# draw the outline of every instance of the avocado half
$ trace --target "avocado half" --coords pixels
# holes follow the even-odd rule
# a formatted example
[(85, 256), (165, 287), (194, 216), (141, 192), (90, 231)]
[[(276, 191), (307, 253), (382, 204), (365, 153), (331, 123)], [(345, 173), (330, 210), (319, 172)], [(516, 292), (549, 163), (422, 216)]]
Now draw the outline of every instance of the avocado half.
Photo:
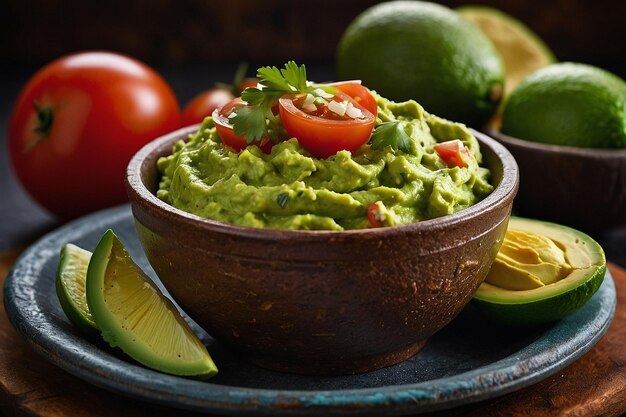
[(554, 283), (538, 288), (526, 290), (510, 290), (483, 282), (474, 296), (474, 303), (480, 310), (494, 320), (506, 324), (527, 326), (544, 324), (558, 320), (580, 308), (589, 300), (602, 284), (606, 271), (606, 259), (602, 247), (588, 235), (569, 227), (553, 223), (517, 217), (511, 217), (508, 228), (539, 234), (551, 239), (563, 252), (572, 269), (568, 275)]

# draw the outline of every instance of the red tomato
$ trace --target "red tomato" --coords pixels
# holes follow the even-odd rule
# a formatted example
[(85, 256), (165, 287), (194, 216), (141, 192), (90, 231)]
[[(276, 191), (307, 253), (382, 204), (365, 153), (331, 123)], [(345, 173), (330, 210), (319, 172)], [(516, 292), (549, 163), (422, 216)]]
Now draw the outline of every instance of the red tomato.
[(194, 97), (184, 108), (182, 114), (182, 124), (185, 126), (203, 122), (204, 118), (211, 115), (216, 108), (224, 105), (233, 99), (234, 97), (232, 93), (226, 89), (217, 87), (203, 92)]
[[(239, 97), (237, 97), (221, 107), (215, 109), (212, 115), (218, 135), (224, 144), (232, 148), (238, 152), (250, 145), (246, 141), (244, 135), (237, 136), (234, 132), (233, 127), (229, 122), (228, 117), (230, 114), (238, 108), (248, 104)], [(255, 143), (266, 153), (270, 153), (273, 145), (269, 139), (265, 138), (260, 141)]]
[(215, 109), (226, 104), (235, 98), (234, 92), (240, 95), (243, 90), (249, 87), (256, 87), (259, 80), (256, 78), (247, 78), (237, 85), (226, 85), (220, 84), (216, 87), (202, 92), (193, 98), (184, 108), (182, 112), (182, 124), (185, 126), (200, 123), (208, 116), (211, 116)]
[(459, 139), (439, 143), (433, 147), (435, 150), (446, 164), (450, 167), (467, 167), (470, 155), (468, 150)]
[(240, 92), (241, 92), (247, 88), (252, 87), (256, 87), (259, 82), (259, 79), (255, 78), (247, 78), (240, 83), (238, 87), (239, 91)]
[(352, 80), (350, 81), (343, 81), (327, 84), (330, 86), (334, 87), (353, 98), (357, 102), (372, 113), (376, 118), (378, 113), (378, 107), (375, 99), (370, 90), (363, 86), (360, 80)]
[(362, 145), (369, 139), (375, 123), (375, 116), (346, 94), (339, 92), (335, 95), (335, 101), (348, 101), (362, 111), (362, 117), (354, 119), (348, 117), (339, 119), (331, 112), (324, 110), (311, 114), (304, 112), (293, 103), (300, 98), (296, 95), (285, 95), (279, 99), (279, 110), (283, 126), (290, 137), (296, 137), (302, 146), (316, 157), (323, 158), (336, 154), (340, 150), (354, 151)]
[(124, 56), (105, 52), (86, 52), (63, 57), (45, 66), (31, 78), (21, 92), (11, 114), (8, 136), (10, 157), (15, 172), (26, 190), (42, 205), (61, 218), (66, 219), (126, 201), (124, 182), (126, 167), (130, 159), (143, 145), (157, 137), (180, 127), (180, 109), (174, 93), (160, 75), (142, 63)]

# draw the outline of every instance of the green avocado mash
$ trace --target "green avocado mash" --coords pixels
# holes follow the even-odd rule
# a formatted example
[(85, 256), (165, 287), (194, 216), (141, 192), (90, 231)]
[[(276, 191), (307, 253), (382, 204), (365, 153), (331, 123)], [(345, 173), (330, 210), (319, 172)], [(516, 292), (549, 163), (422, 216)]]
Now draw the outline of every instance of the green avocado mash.
[[(197, 133), (191, 135), (189, 141), (176, 143), (172, 154), (157, 161), (162, 178), (157, 196), (177, 208), (212, 220), (253, 227), (310, 230), (344, 230), (370, 227), (367, 207), (378, 201), (382, 202), (385, 226), (406, 224), (451, 214), (475, 204), (492, 191), (488, 169), (479, 166), (481, 158), (478, 142), (464, 125), (450, 122), (428, 113), (414, 101), (394, 103), (377, 95), (379, 110), (376, 125), (391, 121), (401, 121), (411, 140), (408, 153), (388, 147), (374, 151), (367, 143), (354, 152), (342, 151), (326, 159), (316, 159), (301, 147), (295, 138), (274, 145), (269, 155), (253, 145), (235, 154), (221, 143), (211, 118), (206, 119)], [(460, 138), (470, 153), (467, 167), (448, 167), (433, 147), (437, 143)]]

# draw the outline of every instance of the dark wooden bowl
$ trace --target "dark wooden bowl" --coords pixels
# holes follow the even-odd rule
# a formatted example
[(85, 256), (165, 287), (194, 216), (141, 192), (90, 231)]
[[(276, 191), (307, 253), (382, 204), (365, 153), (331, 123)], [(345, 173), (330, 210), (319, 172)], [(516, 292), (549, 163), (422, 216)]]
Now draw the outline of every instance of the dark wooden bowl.
[(626, 150), (580, 148), (538, 143), (510, 137), (492, 127), (487, 129), (488, 134), (505, 146), (515, 158), (519, 166), (520, 176), (520, 186), (515, 202), (516, 214), (568, 225), (599, 237), (604, 231), (626, 225)]
[(159, 176), (155, 164), (159, 157), (170, 154), (173, 143), (185, 138), (198, 127), (175, 131), (147, 145), (134, 156), (128, 167), (127, 187), (139, 237), (149, 261), (163, 283), (182, 308), (209, 333), (232, 347), (260, 366), (287, 372), (318, 374), (333, 374), (365, 372), (397, 363), (415, 354), (430, 336), (450, 322), (470, 300), (485, 276), (499, 248), (506, 229), (518, 183), (518, 170), (514, 158), (497, 142), (477, 132), (486, 163), (491, 168), (496, 189), (485, 200), (454, 215), (396, 227), (337, 232), (276, 230), (241, 227), (209, 220), (178, 210), (155, 197)]

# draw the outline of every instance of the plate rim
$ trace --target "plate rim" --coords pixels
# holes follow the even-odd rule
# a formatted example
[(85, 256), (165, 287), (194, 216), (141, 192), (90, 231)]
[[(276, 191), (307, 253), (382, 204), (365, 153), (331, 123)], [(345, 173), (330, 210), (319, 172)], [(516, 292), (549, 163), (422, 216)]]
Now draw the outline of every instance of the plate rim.
[[(556, 334), (557, 339), (549, 344), (568, 342), (566, 350), (559, 352), (559, 358), (543, 353), (542, 361), (537, 361), (537, 355), (515, 357), (509, 356), (475, 369), (450, 376), (416, 383), (368, 388), (350, 388), (335, 390), (294, 390), (240, 387), (213, 384), (165, 374), (120, 359), (98, 349), (70, 349), (58, 343), (58, 338), (45, 334), (47, 320), (29, 318), (35, 300), (34, 291), (29, 296), (23, 292), (41, 280), (42, 276), (31, 276), (30, 287), (23, 285), (24, 275), (37, 270), (37, 261), (44, 249), (59, 243), (61, 237), (65, 243), (73, 234), (80, 237), (132, 215), (129, 205), (122, 205), (94, 213), (70, 222), (46, 234), (22, 252), (13, 265), (4, 282), (4, 305), (7, 316), (18, 333), (35, 351), (65, 371), (96, 386), (130, 397), (179, 409), (222, 414), (253, 415), (313, 415), (323, 412), (329, 415), (344, 415), (351, 412), (378, 416), (383, 411), (389, 415), (413, 414), (445, 409), (503, 395), (537, 382), (561, 370), (591, 349), (607, 331), (615, 313), (616, 297), (613, 279), (608, 269), (602, 285), (595, 296), (601, 296), (609, 302), (586, 325), (596, 329), (590, 337), (568, 328), (565, 321), (558, 322), (531, 344), (524, 346), (518, 353), (530, 350)], [(75, 336), (61, 331), (59, 335)], [(88, 340), (82, 338), (83, 342), (92, 345)], [(46, 264), (39, 258), (39, 265)]]

